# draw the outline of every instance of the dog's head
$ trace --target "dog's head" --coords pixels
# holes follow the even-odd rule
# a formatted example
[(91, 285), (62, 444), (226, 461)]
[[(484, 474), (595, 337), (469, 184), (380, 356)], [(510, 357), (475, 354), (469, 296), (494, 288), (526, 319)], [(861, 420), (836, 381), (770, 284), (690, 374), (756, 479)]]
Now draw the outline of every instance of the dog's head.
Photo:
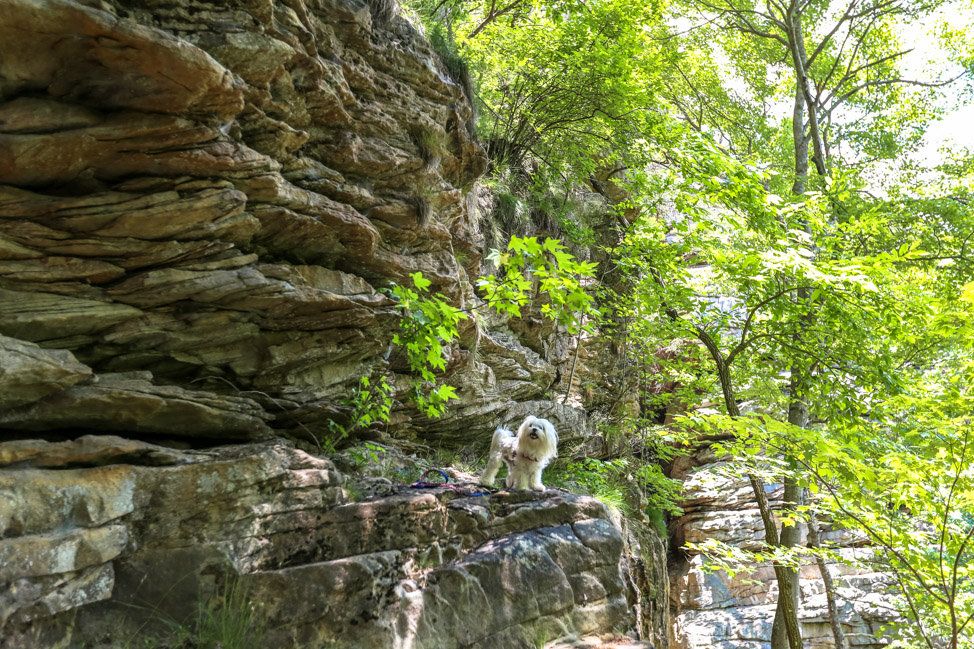
[(548, 420), (528, 415), (518, 430), (518, 446), (521, 453), (537, 459), (545, 464), (557, 455), (558, 436), (554, 427)]

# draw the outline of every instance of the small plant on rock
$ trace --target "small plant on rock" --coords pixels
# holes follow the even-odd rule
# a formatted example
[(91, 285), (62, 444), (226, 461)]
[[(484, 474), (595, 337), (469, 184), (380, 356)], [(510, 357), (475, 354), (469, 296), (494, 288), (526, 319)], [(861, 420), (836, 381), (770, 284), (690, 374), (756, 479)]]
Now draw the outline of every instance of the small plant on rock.
[(389, 384), (385, 376), (381, 376), (374, 381), (367, 376), (361, 376), (358, 388), (352, 396), (345, 400), (345, 404), (352, 408), (347, 425), (343, 425), (336, 421), (330, 419), (328, 426), (333, 438), (320, 445), (323, 453), (330, 453), (334, 452), (336, 445), (356, 430), (367, 428), (377, 421), (389, 422), (389, 414), (393, 404), (394, 387)]
[(437, 385), (435, 371), (446, 371), (447, 348), (458, 336), (458, 322), (469, 317), (462, 310), (450, 305), (442, 295), (430, 294), (428, 290), (432, 282), (424, 277), (421, 272), (411, 273), (415, 290), (402, 286), (395, 286), (390, 292), (398, 301), (403, 315), (398, 333), (393, 336), (393, 343), (404, 349), (411, 368), (420, 378), (412, 381), (413, 400), (422, 413), (431, 418), (438, 418), (445, 412), (447, 401), (457, 398), (455, 388), (448, 385)]
[[(488, 256), (498, 267), (497, 274), (480, 278), (476, 285), (482, 290), (486, 307), (508, 316), (521, 317), (521, 309), (530, 303), (535, 293), (544, 293), (548, 301), (541, 306), (542, 313), (572, 334), (592, 330), (603, 317), (587, 287), (595, 268), (595, 263), (577, 261), (559, 240), (512, 236), (505, 252), (495, 250)], [(400, 329), (393, 337), (392, 342), (404, 349), (412, 372), (420, 376), (411, 382), (413, 401), (422, 413), (430, 418), (437, 418), (443, 415), (450, 400), (458, 398), (454, 387), (437, 383), (436, 372), (446, 372), (450, 348), (459, 337), (458, 323), (469, 316), (468, 311), (451, 305), (443, 295), (429, 291), (432, 282), (420, 272), (410, 273), (414, 288), (398, 285), (387, 291), (398, 301), (401, 312)]]
[(236, 578), (230, 577), (219, 597), (209, 600), (201, 594), (195, 617), (188, 623), (180, 622), (153, 614), (153, 618), (164, 622), (171, 630), (171, 637), (165, 638), (138, 635), (127, 640), (122, 646), (128, 649), (265, 649), (264, 639), (266, 623), (257, 605), (250, 597), (247, 587)]
[(201, 603), (198, 613), (195, 638), (197, 649), (263, 649), (265, 626), (254, 603), (250, 598), (246, 587), (236, 580), (231, 580), (217, 601), (206, 604)]

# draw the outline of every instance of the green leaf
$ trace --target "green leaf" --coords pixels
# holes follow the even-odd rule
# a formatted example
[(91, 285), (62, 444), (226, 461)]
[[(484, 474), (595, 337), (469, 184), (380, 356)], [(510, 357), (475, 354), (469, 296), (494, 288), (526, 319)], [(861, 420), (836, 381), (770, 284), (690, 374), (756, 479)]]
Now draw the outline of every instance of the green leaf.
[(410, 274), (411, 279), (412, 278), (415, 285), (419, 290), (424, 291), (430, 287), (432, 283), (431, 281), (424, 278), (422, 272), (416, 272)]

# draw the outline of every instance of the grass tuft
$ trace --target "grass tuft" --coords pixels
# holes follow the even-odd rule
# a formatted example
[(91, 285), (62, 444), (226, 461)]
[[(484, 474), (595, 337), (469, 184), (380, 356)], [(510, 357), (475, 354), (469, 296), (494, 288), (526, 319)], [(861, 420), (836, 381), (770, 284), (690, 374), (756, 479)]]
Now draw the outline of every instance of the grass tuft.
[(236, 579), (232, 579), (224, 589), (220, 597), (207, 603), (201, 602), (197, 614), (195, 631), (183, 629), (185, 645), (198, 649), (263, 649), (264, 645), (263, 641), (265, 626), (256, 606), (249, 598), (247, 588)]

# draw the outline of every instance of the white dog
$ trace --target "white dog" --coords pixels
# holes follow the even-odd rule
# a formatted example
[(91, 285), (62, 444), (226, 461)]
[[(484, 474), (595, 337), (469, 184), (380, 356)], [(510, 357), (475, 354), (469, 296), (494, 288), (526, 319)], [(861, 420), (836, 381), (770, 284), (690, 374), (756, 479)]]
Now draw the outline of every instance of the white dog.
[(557, 456), (558, 434), (550, 421), (529, 415), (520, 426), (516, 436), (512, 431), (499, 427), (494, 431), (487, 466), (481, 477), (481, 484), (492, 485), (502, 462), (506, 463), (508, 470), (506, 486), (510, 488), (544, 491), (545, 487), (541, 482), (542, 471), (549, 462)]

